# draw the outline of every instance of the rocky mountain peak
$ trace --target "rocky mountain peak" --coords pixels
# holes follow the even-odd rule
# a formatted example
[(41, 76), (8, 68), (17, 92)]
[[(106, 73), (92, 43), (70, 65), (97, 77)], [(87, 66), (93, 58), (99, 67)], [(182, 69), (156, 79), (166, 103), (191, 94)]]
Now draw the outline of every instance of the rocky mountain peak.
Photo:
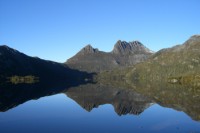
[(152, 51), (151, 51), (142, 44), (141, 42), (137, 41), (128, 42), (124, 41), (118, 40), (114, 46), (114, 48), (112, 52), (112, 53), (117, 54), (123, 54), (138, 53), (152, 53)]
[(146, 48), (143, 44), (138, 41), (129, 42), (118, 40), (115, 45), (113, 50), (111, 52), (107, 52), (99, 51), (98, 49), (94, 49), (91, 45), (88, 45), (81, 49), (76, 55), (69, 59), (65, 63), (65, 64), (74, 69), (74, 68), (82, 71), (93, 72), (98, 72), (107, 70), (111, 70), (115, 68), (119, 68), (131, 66), (147, 59), (151, 56), (153, 52)]
[(79, 53), (84, 54), (95, 53), (99, 52), (99, 50), (95, 48), (94, 48), (89, 44), (87, 45), (83, 48), (81, 50)]

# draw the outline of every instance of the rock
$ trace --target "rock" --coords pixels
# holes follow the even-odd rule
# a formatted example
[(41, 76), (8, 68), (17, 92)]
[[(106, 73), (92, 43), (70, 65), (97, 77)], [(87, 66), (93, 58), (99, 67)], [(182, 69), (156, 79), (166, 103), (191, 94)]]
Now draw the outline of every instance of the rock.
[(130, 42), (128, 43), (129, 42), (118, 40), (120, 41), (117, 41), (112, 52), (114, 54), (123, 54), (138, 53), (151, 53), (151, 50), (150, 50), (144, 46), (141, 42), (137, 41)]
[(82, 50), (78, 53), (80, 54), (84, 54), (82, 55), (89, 54), (98, 53), (100, 51), (98, 49), (94, 49), (89, 43), (88, 45), (81, 49)]
[(89, 72), (98, 72), (107, 70), (111, 70), (115, 68), (120, 68), (134, 65), (135, 64), (145, 60), (151, 55), (152, 55), (152, 51), (147, 48), (141, 43), (139, 41), (127, 42), (119, 40), (114, 46), (113, 50), (110, 52), (104, 52), (94, 48), (90, 45), (88, 45), (80, 50), (76, 55), (69, 59), (64, 63), (71, 68)]

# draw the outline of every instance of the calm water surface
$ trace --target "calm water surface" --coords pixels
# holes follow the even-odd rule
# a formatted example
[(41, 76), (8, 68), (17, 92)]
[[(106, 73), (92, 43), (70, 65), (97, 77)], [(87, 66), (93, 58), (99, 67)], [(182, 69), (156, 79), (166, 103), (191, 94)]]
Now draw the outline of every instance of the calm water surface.
[(79, 87), (67, 89), (47, 89), (44, 87), (42, 94), (39, 94), (41, 88), (38, 90), (27, 85), (24, 89), (21, 85), (22, 89), (18, 88), (5, 88), (1, 90), (0, 107), (1, 110), (0, 115), (0, 133), (42, 133), (46, 132), (51, 133), (77, 133), (81, 132), (104, 133), (131, 133), (135, 132), (150, 133), (200, 133), (200, 122), (191, 117), (184, 112), (182, 108), (177, 111), (177, 109), (163, 107), (150, 98), (130, 90), (128, 90), (96, 86), (87, 85)]

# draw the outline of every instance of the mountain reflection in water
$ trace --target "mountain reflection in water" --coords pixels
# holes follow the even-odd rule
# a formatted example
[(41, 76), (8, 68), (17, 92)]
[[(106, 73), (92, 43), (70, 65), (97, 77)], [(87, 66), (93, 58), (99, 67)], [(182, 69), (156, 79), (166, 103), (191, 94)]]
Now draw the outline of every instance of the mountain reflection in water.
[(0, 111), (5, 112), (27, 101), (34, 99), (39, 99), (39, 98), (56, 94), (63, 93), (80, 105), (83, 108), (88, 111), (90, 111), (94, 108), (98, 108), (98, 106), (106, 104), (110, 104), (114, 107), (115, 111), (119, 116), (128, 114), (139, 115), (146, 109), (150, 107), (152, 104), (156, 103), (162, 106), (172, 108), (176, 110), (185, 112), (188, 115), (194, 120), (199, 121), (200, 119), (200, 95), (199, 97), (200, 92), (199, 89), (194, 89), (186, 87), (180, 85), (176, 85), (166, 84), (168, 85), (160, 84), (138, 84), (137, 87), (130, 88), (118, 87), (114, 87), (110, 85), (94, 84), (84, 84), (77, 86), (69, 86), (68, 84), (60, 83), (49, 83), (45, 84), (37, 83), (32, 85), (28, 84), (13, 85), (9, 84), (3, 86), (0, 90)]
[(156, 103), (162, 106), (175, 109), (176, 110), (185, 112), (186, 114), (190, 116), (193, 120), (200, 121), (200, 87), (188, 85), (175, 84), (163, 83), (148, 83), (144, 82), (146, 83), (141, 83), (135, 84), (135, 86), (134, 90), (141, 94), (142, 94), (149, 97)]
[(138, 115), (144, 111), (147, 108), (152, 105), (152, 100), (130, 89), (127, 89), (110, 87), (102, 85), (97, 85), (87, 84), (89, 85), (82, 86), (75, 88), (70, 89), (65, 92), (66, 95), (76, 101), (80, 106), (88, 111), (90, 111), (94, 108), (98, 108), (99, 105), (110, 104), (114, 106), (115, 111), (118, 115), (122, 115), (131, 114)]

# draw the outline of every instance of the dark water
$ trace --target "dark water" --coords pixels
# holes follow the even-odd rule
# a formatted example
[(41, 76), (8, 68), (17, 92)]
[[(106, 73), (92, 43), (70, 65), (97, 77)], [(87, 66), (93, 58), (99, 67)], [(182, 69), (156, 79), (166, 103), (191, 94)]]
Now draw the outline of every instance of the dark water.
[[(42, 133), (46, 132), (51, 133), (77, 133), (81, 132), (104, 133), (131, 133), (135, 132), (150, 133), (200, 133), (200, 110), (199, 91), (189, 93), (189, 92), (183, 90), (173, 90), (154, 89), (150, 92), (146, 86), (147, 90), (139, 88), (139, 91), (131, 89), (94, 84), (81, 85), (77, 87), (68, 88), (58, 83), (57, 85), (43, 85), (39, 84), (31, 85), (7, 85), (1, 86), (0, 91), (0, 133)], [(172, 99), (175, 94), (176, 98)]]

